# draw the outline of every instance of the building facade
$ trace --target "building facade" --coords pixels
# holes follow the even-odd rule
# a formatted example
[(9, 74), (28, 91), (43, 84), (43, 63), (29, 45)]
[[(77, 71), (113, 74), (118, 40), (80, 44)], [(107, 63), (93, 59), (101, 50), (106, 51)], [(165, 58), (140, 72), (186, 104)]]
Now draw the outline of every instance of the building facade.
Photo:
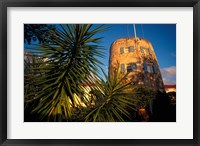
[(110, 48), (109, 69), (109, 75), (112, 76), (114, 69), (116, 69), (118, 65), (119, 67), (119, 73), (123, 74), (129, 72), (128, 77), (127, 75), (127, 80), (131, 81), (135, 84), (159, 90), (159, 91), (164, 92), (165, 90), (160, 70), (157, 58), (152, 45), (148, 40), (141, 38), (137, 38), (133, 37), (131, 38), (121, 38), (113, 42)]

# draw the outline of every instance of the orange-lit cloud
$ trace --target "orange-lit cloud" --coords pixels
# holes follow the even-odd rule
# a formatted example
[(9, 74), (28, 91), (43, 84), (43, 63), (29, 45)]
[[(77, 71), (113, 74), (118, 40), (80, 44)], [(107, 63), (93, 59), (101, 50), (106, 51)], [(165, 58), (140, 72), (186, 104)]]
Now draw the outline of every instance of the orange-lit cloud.
[(167, 78), (163, 78), (163, 81), (165, 85), (175, 85), (176, 84), (176, 80), (171, 80)]
[(163, 78), (175, 77), (176, 75), (176, 66), (172, 66), (170, 67), (161, 69), (161, 71)]
[(164, 84), (176, 84), (176, 66), (172, 66), (170, 67), (169, 67), (161, 69), (161, 72)]

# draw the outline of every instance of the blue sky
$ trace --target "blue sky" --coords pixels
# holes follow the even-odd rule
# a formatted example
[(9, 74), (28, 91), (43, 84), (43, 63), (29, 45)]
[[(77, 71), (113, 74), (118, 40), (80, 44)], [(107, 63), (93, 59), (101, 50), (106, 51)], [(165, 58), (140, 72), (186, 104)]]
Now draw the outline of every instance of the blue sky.
[[(158, 61), (162, 75), (164, 83), (165, 84), (176, 84), (176, 24), (136, 24), (137, 37), (144, 38), (148, 40), (152, 43), (154, 50), (157, 56)], [(105, 56), (105, 58), (100, 60), (104, 63), (104, 64), (103, 68), (106, 73), (108, 72), (109, 54), (109, 50), (112, 43), (119, 38), (134, 37), (133, 24), (106, 24), (105, 27), (109, 27), (107, 30), (96, 35), (96, 36), (103, 37), (101, 42), (100, 45), (101, 45), (105, 48), (104, 52)], [(25, 47), (31, 47), (31, 45), (26, 45), (25, 43)], [(98, 24), (99, 25), (94, 25), (94, 27), (100, 25)]]
[[(158, 62), (159, 63), (163, 79), (165, 84), (176, 84), (176, 24), (136, 24), (136, 27), (137, 37), (144, 38), (148, 40), (152, 43), (154, 50), (157, 56)], [(116, 40), (120, 38), (127, 37), (134, 37), (133, 24), (106, 24), (106, 27), (109, 26), (108, 30), (99, 34), (98, 36), (102, 36), (104, 37), (102, 40), (101, 45), (106, 49), (104, 52), (106, 58), (101, 60), (104, 64), (103, 69), (107, 72), (108, 68), (109, 58), (109, 50), (112, 43)]]

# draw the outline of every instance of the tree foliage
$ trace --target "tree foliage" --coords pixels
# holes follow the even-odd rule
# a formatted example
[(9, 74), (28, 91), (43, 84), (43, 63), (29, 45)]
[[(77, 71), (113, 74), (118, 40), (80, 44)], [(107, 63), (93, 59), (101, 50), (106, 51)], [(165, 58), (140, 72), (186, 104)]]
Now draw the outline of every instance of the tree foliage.
[(106, 80), (105, 82), (102, 78), (98, 83), (97, 81), (97, 88), (91, 92), (96, 97), (95, 100), (95, 105), (90, 111), (85, 118), (85, 121), (102, 122), (112, 122), (116, 121), (121, 122), (125, 121), (125, 119), (127, 119), (131, 120), (131, 111), (135, 110), (135, 106), (136, 100), (135, 102), (134, 94), (131, 92), (133, 88), (132, 82), (127, 82), (125, 81), (128, 74), (125, 75), (119, 74), (119, 67), (114, 71), (114, 75), (111, 77), (109, 77), (104, 73)]
[(43, 43), (34, 50), (34, 55), (43, 60), (44, 61), (33, 62), (33, 61), (29, 64), (30, 68), (29, 74), (24, 84), (31, 83), (31, 89), (25, 97), (25, 102), (29, 102), (34, 103), (32, 112), (36, 113), (40, 115), (41, 119), (46, 118), (51, 121), (62, 121), (63, 119), (66, 121), (70, 121), (72, 113), (72, 110), (74, 106), (76, 101), (75, 96), (76, 94), (84, 103), (84, 86), (81, 84), (92, 84), (91, 76), (97, 75), (99, 66), (102, 63), (96, 58), (104, 56), (102, 52), (103, 48), (98, 44), (101, 38), (95, 36), (95, 34), (100, 33), (106, 29), (101, 26), (95, 28), (90, 25), (85, 24), (79, 25), (71, 25), (60, 25), (61, 29), (50, 30), (45, 38), (49, 43)]
[(157, 92), (155, 89), (153, 89), (146, 87), (141, 87), (137, 86), (139, 87), (135, 88), (133, 93), (135, 96), (137, 103), (136, 101), (137, 108), (143, 108), (147, 106), (149, 103), (150, 105), (150, 102), (154, 100), (156, 96)]
[[(29, 35), (26, 41), (30, 42), (33, 38), (37, 37), (42, 39), (38, 47), (31, 50), (32, 51), (25, 52), (24, 63), (24, 77), (25, 113), (31, 113), (37, 117), (39, 121), (75, 121), (98, 122), (112, 122), (116, 121), (120, 122), (125, 121), (131, 121), (133, 112), (136, 111), (136, 107), (148, 105), (150, 101), (154, 99), (155, 93), (153, 90), (142, 88), (138, 88), (130, 82), (126, 80), (128, 75), (129, 74), (119, 74), (119, 66), (114, 70), (113, 75), (108, 77), (102, 69), (105, 79), (102, 79), (99, 75), (99, 70), (102, 63), (98, 58), (103, 58), (104, 56), (103, 52), (104, 48), (100, 46), (100, 42), (101, 38), (95, 35), (107, 29), (102, 25), (96, 27), (89, 24), (71, 24), (69, 25), (61, 25), (56, 29), (51, 29), (45, 30), (39, 35), (35, 31), (35, 34)], [(85, 85), (89, 86), (92, 92), (88, 93), (85, 91), (88, 90)], [(78, 102), (83, 103), (86, 107), (77, 106)], [(42, 27), (40, 26), (33, 26), (33, 28)], [(32, 29), (26, 31), (25, 34)]]
[(30, 45), (32, 41), (33, 42), (39, 41), (37, 42), (42, 43), (47, 42), (46, 37), (49, 35), (47, 34), (50, 30), (54, 30), (55, 28), (55, 26), (54, 25), (46, 24), (24, 24), (24, 42)]

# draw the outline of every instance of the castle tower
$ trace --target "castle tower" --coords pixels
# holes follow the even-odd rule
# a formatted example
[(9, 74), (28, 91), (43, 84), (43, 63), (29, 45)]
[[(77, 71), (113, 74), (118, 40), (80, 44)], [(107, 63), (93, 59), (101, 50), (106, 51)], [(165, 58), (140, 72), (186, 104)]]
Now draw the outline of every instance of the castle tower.
[(132, 81), (134, 83), (142, 86), (151, 88), (159, 90), (163, 93), (165, 91), (163, 82), (158, 62), (157, 58), (151, 43), (147, 40), (143, 38), (131, 37), (133, 38), (121, 38), (113, 42), (110, 48), (109, 70), (110, 74), (108, 75), (112, 76), (113, 70), (119, 65), (120, 69), (119, 73), (125, 73), (129, 72), (127, 79)]

